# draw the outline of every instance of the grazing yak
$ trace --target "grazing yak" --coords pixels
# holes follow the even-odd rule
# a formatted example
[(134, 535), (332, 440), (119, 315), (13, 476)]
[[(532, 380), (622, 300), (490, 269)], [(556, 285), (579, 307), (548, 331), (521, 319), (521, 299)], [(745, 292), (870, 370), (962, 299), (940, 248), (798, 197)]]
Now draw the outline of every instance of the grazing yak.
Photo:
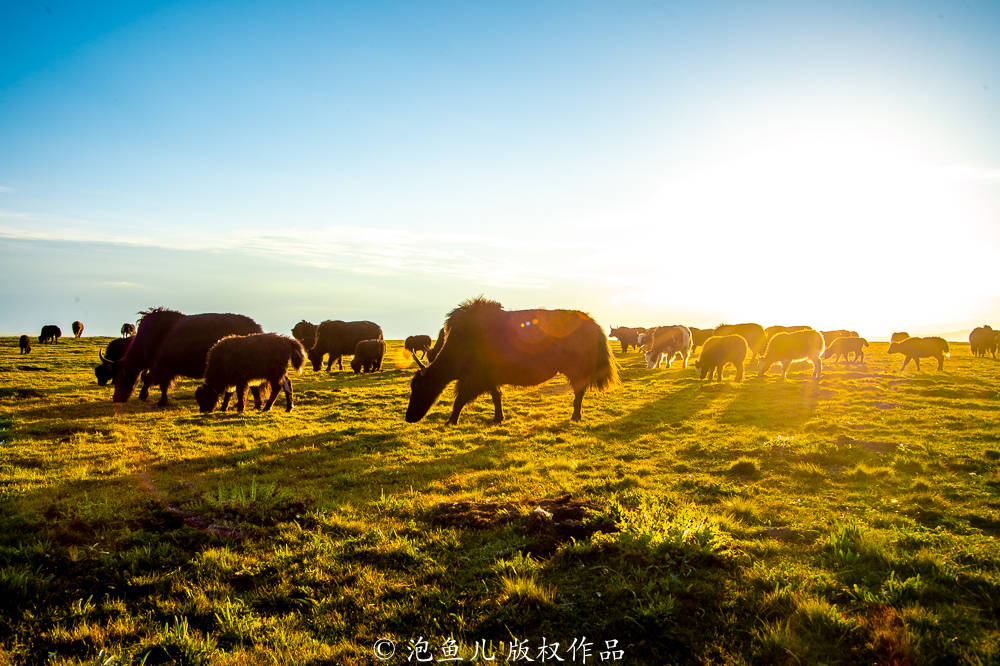
[(504, 311), (500, 303), (479, 297), (462, 303), (448, 314), (445, 326), (444, 342), (434, 361), (427, 365), (419, 362), (420, 368), (411, 381), (411, 393), (405, 419), (409, 424), (421, 420), (450, 382), (457, 379), (456, 396), (449, 423), (456, 424), (463, 407), (480, 395), (488, 392), (493, 399), (495, 424), (503, 421), (500, 385), (533, 386), (544, 382), (560, 372), (567, 377), (574, 389), (573, 421), (581, 420), (583, 396), (589, 387), (600, 390), (618, 383), (618, 372), (608, 341), (601, 327), (585, 313), (573, 310), (542, 310)]
[(266, 412), (270, 410), (279, 393), (283, 389), (286, 400), (286, 412), (293, 409), (292, 385), (287, 373), (289, 363), (300, 373), (305, 363), (305, 351), (301, 342), (296, 339), (272, 333), (257, 333), (245, 335), (229, 335), (215, 342), (208, 352), (205, 364), (204, 383), (196, 389), (195, 396), (201, 412), (208, 413), (215, 409), (220, 395), (224, 395), (220, 411), (226, 411), (230, 400), (235, 392), (236, 398), (236, 412), (244, 412), (247, 390), (253, 384), (259, 392), (255, 394), (256, 407), (261, 408), (258, 400), (260, 385), (269, 384), (271, 394), (261, 409)]
[(118, 371), (118, 365), (124, 357), (133, 340), (133, 337), (125, 337), (112, 340), (107, 346), (103, 353), (99, 352), (99, 357), (101, 362), (94, 370), (97, 382), (101, 386), (106, 385), (109, 381), (113, 383)]
[(733, 334), (742, 336), (747, 342), (749, 350), (753, 353), (754, 358), (758, 357), (763, 353), (766, 346), (767, 338), (764, 328), (758, 324), (752, 323), (742, 323), (744, 324), (731, 325), (721, 324), (714, 329), (714, 335), (718, 336), (729, 335)]
[(911, 337), (907, 332), (895, 332), (891, 334), (890, 342), (892, 343), (901, 342)]
[(855, 331), (842, 329), (840, 330), (821, 331), (821, 335), (823, 336), (826, 347), (829, 348), (833, 342), (838, 338), (857, 338), (861, 336)]
[(426, 359), (428, 363), (433, 362), (439, 353), (444, 344), (445, 338), (445, 329), (441, 327), (433, 346), (427, 354)]
[(715, 334), (714, 329), (703, 329), (695, 327), (688, 327), (692, 337), (692, 345), (691, 349), (692, 353), (697, 350), (698, 347), (703, 346), (705, 342)]
[[(835, 360), (839, 363), (841, 358), (848, 362), (859, 363), (863, 363), (865, 354), (863, 348), (870, 346), (866, 339), (856, 336), (843, 336), (836, 338), (829, 343), (823, 355), (823, 359), (827, 359), (836, 356)], [(849, 354), (854, 353), (854, 359), (851, 361)]]
[(332, 365), (336, 360), (339, 369), (343, 371), (342, 355), (353, 354), (356, 346), (360, 341), (373, 339), (382, 340), (383, 334), (380, 326), (370, 321), (357, 321), (325, 320), (318, 326), (315, 344), (308, 350), (308, 357), (312, 364), (314, 371), (319, 371), (322, 366), (324, 356), (329, 353), (329, 361), (326, 368), (328, 372), (332, 370)]
[(770, 340), (760, 366), (758, 376), (763, 376), (773, 363), (782, 363), (782, 379), (786, 378), (791, 363), (801, 360), (809, 360), (813, 367), (813, 378), (819, 378), (822, 372), (822, 357), (825, 347), (822, 335), (814, 330), (809, 329), (790, 332), (778, 332)]
[(122, 324), (120, 331), (121, 337), (133, 337), (136, 333), (136, 328), (134, 324), (128, 323), (127, 322)]
[(31, 350), (30, 339), (28, 335), (21, 335), (19, 339), (20, 354), (25, 354), (30, 353)]
[(621, 352), (625, 355), (628, 351), (629, 347), (634, 347), (638, 348), (640, 345), (639, 338), (640, 334), (645, 332), (645, 329), (634, 327), (616, 327), (610, 329), (609, 337), (616, 338), (620, 342), (621, 348)]
[(414, 357), (419, 352), (423, 352), (424, 358), (427, 358), (432, 346), (433, 342), (432, 338), (427, 335), (415, 335), (406, 337), (404, 344), (404, 349), (410, 352)]
[(317, 325), (311, 323), (305, 320), (300, 320), (291, 330), (293, 337), (301, 343), (305, 349), (309, 349), (314, 346), (316, 339)]
[(776, 333), (788, 333), (806, 330), (812, 330), (812, 327), (799, 325), (800, 326), (780, 326), (776, 325), (774, 326), (770, 326), (764, 329), (766, 340), (769, 341)]
[(648, 369), (658, 368), (663, 357), (666, 356), (666, 367), (669, 368), (674, 357), (679, 354), (683, 360), (683, 367), (686, 368), (692, 345), (692, 338), (690, 330), (686, 327), (681, 325), (655, 327), (646, 333), (644, 351)]
[(381, 366), (385, 350), (385, 341), (372, 339), (358, 342), (355, 348), (353, 358), (350, 365), (355, 374), (376, 372), (381, 370)]
[(748, 352), (748, 344), (742, 336), (734, 335), (712, 336), (705, 341), (701, 355), (695, 363), (695, 367), (699, 369), (701, 379), (703, 380), (707, 377), (711, 379), (714, 371), (717, 381), (721, 382), (724, 368), (727, 364), (732, 363), (736, 370), (735, 381), (742, 382), (744, 373), (744, 362)]
[[(182, 313), (161, 307), (155, 307), (138, 313), (141, 317), (136, 333), (125, 355), (119, 363), (114, 383), (115, 387), (113, 401), (117, 403), (126, 402), (131, 395), (139, 378), (152, 367), (162, 343), (176, 323), (186, 316)], [(144, 380), (144, 385), (140, 392), (141, 399), (145, 399), (148, 392), (148, 383)]]
[(987, 325), (975, 328), (970, 334), (969, 339), (972, 354), (977, 357), (984, 357), (989, 353), (996, 360), (999, 333)]
[(61, 329), (55, 325), (44, 325), (41, 330), (39, 337), (39, 343), (56, 343), (61, 336)]
[(902, 341), (891, 343), (888, 349), (888, 353), (899, 353), (905, 356), (904, 361), (900, 369), (901, 371), (905, 369), (910, 360), (914, 361), (919, 372), (920, 368), (920, 358), (932, 357), (938, 360), (938, 371), (943, 370), (944, 357), (950, 357), (948, 344), (942, 337), (910, 337)]
[(71, 327), (75, 338), (80, 338), (84, 330), (84, 324), (78, 320), (72, 323)]

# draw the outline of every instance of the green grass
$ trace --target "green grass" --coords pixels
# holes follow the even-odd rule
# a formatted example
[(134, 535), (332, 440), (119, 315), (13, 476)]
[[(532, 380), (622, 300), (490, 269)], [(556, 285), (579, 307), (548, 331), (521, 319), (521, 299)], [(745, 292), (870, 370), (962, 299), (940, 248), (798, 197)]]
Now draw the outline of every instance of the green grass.
[[(493, 427), (488, 397), (465, 409), (460, 425), (449, 428), (450, 391), (420, 425), (403, 422), (412, 369), (393, 342), (382, 374), (363, 376), (342, 372), (294, 375), (295, 412), (200, 415), (193, 400), (194, 381), (180, 381), (168, 409), (132, 401), (115, 409), (108, 389), (95, 385), (92, 367), (106, 339), (63, 340), (19, 357), (16, 338), (0, 338), (0, 663), (218, 663), (405, 663), (410, 642), (424, 637), (436, 652), (451, 638), (467, 658), (478, 642), (492, 643), (501, 662), (511, 640), (527, 640), (533, 659), (544, 636), (567, 661), (570, 642), (586, 635), (595, 662), (610, 640), (626, 651), (623, 663), (997, 663), (1000, 637), (1000, 363), (970, 357), (967, 345), (955, 344), (944, 371), (898, 372), (901, 359), (873, 343), (865, 366), (829, 365), (821, 381), (808, 380), (808, 365), (789, 375), (702, 385), (692, 369), (646, 370), (638, 354), (622, 357), (622, 386), (584, 399), (584, 422), (570, 423), (572, 394), (562, 378), (530, 389), (504, 388), (505, 424)], [(523, 501), (567, 494), (589, 503), (582, 520), (566, 522)], [(466, 501), (497, 503), (477, 525), (438, 520), (438, 504)], [(379, 662), (371, 652), (379, 637), (398, 643), (395, 658)]]

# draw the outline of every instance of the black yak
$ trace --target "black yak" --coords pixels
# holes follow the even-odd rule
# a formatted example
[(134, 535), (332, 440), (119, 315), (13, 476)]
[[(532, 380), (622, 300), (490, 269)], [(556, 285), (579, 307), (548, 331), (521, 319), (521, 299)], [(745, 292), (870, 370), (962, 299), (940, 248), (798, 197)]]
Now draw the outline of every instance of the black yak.
[(763, 354), (766, 347), (767, 339), (764, 328), (758, 324), (754, 323), (742, 323), (744, 324), (731, 325), (721, 324), (715, 328), (713, 334), (718, 336), (735, 334), (743, 337), (747, 342), (749, 350), (755, 358)]
[(615, 338), (620, 342), (622, 355), (628, 352), (629, 347), (634, 347), (638, 348), (640, 344), (638, 339), (641, 332), (646, 330), (635, 327), (616, 327), (610, 329), (609, 337)]
[(971, 353), (977, 357), (985, 357), (989, 352), (996, 361), (997, 343), (997, 332), (988, 325), (975, 328), (970, 334), (969, 338)]
[(291, 330), (292, 336), (300, 342), (307, 351), (314, 346), (316, 339), (317, 325), (311, 323), (305, 320), (300, 320)]
[[(869, 344), (866, 339), (856, 336), (843, 336), (836, 338), (829, 343), (822, 357), (824, 359), (828, 359), (835, 356), (838, 363), (842, 359), (848, 362), (859, 363), (864, 363), (864, 347), (868, 347)], [(854, 353), (854, 359), (852, 362), (848, 354)]]
[[(251, 318), (243, 315), (227, 313), (206, 313), (185, 316), (173, 326), (161, 344), (148, 376), (140, 393), (140, 398), (144, 398), (150, 386), (159, 386), (162, 395), (157, 404), (163, 406), (167, 405), (169, 389), (178, 375), (200, 380), (204, 376), (208, 352), (216, 342), (229, 335), (247, 335), (263, 332), (260, 326)], [(254, 394), (256, 405), (260, 404), (259, 387), (255, 387)]]
[(125, 355), (133, 340), (130, 336), (111, 340), (103, 353), (99, 352), (99, 356), (101, 363), (94, 368), (97, 383), (102, 386), (106, 385), (109, 381), (113, 382), (118, 372), (118, 366)]
[(791, 363), (800, 360), (809, 360), (813, 367), (813, 378), (819, 378), (822, 372), (822, 355), (825, 349), (825, 345), (821, 334), (813, 329), (806, 329), (792, 332), (777, 332), (769, 341), (759, 369), (758, 376), (763, 376), (772, 364), (777, 362), (782, 364), (782, 379), (786, 377)]
[(910, 360), (914, 361), (919, 372), (920, 369), (920, 358), (930, 357), (938, 359), (938, 371), (943, 370), (944, 357), (950, 357), (948, 344), (942, 337), (910, 337), (899, 342), (892, 342), (888, 349), (888, 353), (902, 353), (905, 357), (900, 371), (905, 369)]
[(445, 326), (444, 341), (439, 354), (429, 365), (417, 362), (421, 367), (411, 381), (411, 392), (405, 420), (412, 423), (422, 419), (449, 383), (457, 379), (456, 396), (449, 423), (456, 424), (463, 407), (479, 395), (490, 392), (494, 406), (494, 423), (501, 423), (503, 418), (499, 385), (533, 386), (544, 382), (558, 373), (566, 375), (575, 391), (572, 420), (580, 420), (583, 397), (589, 386), (599, 390), (618, 383), (618, 372), (608, 341), (599, 325), (585, 313), (572, 310), (541, 310), (504, 311), (500, 303), (479, 297), (462, 303), (449, 314)]
[(260, 333), (247, 335), (231, 335), (218, 340), (208, 352), (203, 384), (196, 389), (195, 396), (201, 412), (210, 412), (214, 410), (220, 395), (224, 395), (220, 411), (226, 411), (231, 397), (236, 394), (236, 411), (241, 414), (244, 410), (247, 391), (252, 384), (257, 385), (258, 392), (254, 397), (259, 396), (259, 385), (266, 383), (270, 385), (270, 396), (261, 410), (269, 412), (280, 390), (284, 390), (286, 401), (286, 411), (291, 411), (293, 407), (291, 380), (286, 376), (289, 363), (300, 373), (305, 361), (305, 351), (301, 343), (296, 339), (272, 333)]
[(30, 353), (31, 350), (30, 339), (28, 335), (21, 335), (19, 339), (20, 353), (25, 354)]
[(78, 320), (73, 322), (71, 326), (74, 337), (79, 338), (82, 334), (84, 330), (84, 324)]
[(426, 359), (431, 349), (433, 341), (429, 335), (415, 335), (406, 337), (404, 344), (404, 349), (409, 352), (415, 357), (418, 351), (422, 351)]
[(686, 368), (692, 345), (692, 337), (688, 328), (680, 325), (654, 327), (644, 335), (644, 351), (648, 369), (658, 368), (663, 357), (666, 356), (666, 366), (668, 369), (676, 354), (680, 354), (683, 360), (683, 367)]
[(121, 337), (130, 337), (136, 335), (136, 329), (135, 325), (126, 322), (121, 326), (120, 333)]
[(735, 381), (742, 382), (744, 374), (744, 363), (748, 350), (747, 341), (741, 336), (733, 334), (724, 336), (713, 336), (705, 340), (702, 352), (695, 364), (699, 371), (702, 381), (707, 377), (711, 380), (713, 373), (715, 373), (717, 380), (721, 382), (724, 368), (727, 364), (732, 363), (736, 370)]
[(315, 371), (319, 371), (322, 367), (324, 355), (329, 354), (329, 361), (327, 365), (327, 371), (331, 370), (333, 364), (336, 360), (341, 371), (343, 369), (342, 356), (353, 354), (358, 341), (374, 339), (383, 340), (383, 334), (380, 326), (370, 321), (355, 321), (347, 322), (339, 320), (328, 320), (321, 323), (318, 327), (315, 344), (308, 350), (308, 356)]
[(383, 340), (377, 340), (372, 339), (358, 342), (355, 348), (353, 358), (350, 365), (355, 374), (376, 372), (381, 370), (381, 366), (385, 350), (385, 344)]
[(427, 354), (426, 359), (428, 363), (433, 362), (439, 353), (444, 344), (445, 338), (445, 329), (441, 327), (433, 346)]
[(44, 325), (41, 330), (39, 337), (39, 343), (56, 343), (61, 335), (61, 329), (55, 325)]
[[(161, 345), (174, 325), (186, 316), (182, 313), (161, 307), (156, 307), (139, 313), (141, 317), (136, 334), (127, 352), (118, 365), (118, 370), (114, 382), (115, 388), (113, 398), (113, 402), (126, 402), (130, 397), (141, 374), (152, 367)], [(145, 399), (148, 392), (148, 383), (144, 381), (144, 385), (140, 393), (140, 398)]]

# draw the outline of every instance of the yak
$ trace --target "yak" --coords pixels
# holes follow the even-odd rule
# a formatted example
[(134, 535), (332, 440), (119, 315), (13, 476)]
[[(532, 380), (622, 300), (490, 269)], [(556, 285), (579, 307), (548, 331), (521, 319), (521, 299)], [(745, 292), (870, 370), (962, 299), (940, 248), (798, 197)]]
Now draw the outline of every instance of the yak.
[(585, 313), (573, 310), (534, 310), (505, 311), (499, 302), (479, 297), (463, 302), (448, 314), (440, 352), (431, 364), (418, 363), (421, 367), (411, 380), (411, 393), (405, 417), (408, 423), (420, 421), (450, 382), (457, 379), (456, 396), (448, 424), (457, 424), (461, 411), (466, 404), (485, 393), (491, 394), (494, 407), (494, 423), (501, 423), (504, 418), (499, 387), (503, 385), (530, 386), (541, 384), (561, 372), (569, 379), (575, 393), (572, 420), (579, 421), (582, 417), (582, 400), (589, 387), (599, 390), (618, 384), (618, 371), (608, 341), (599, 325)]
[(744, 362), (748, 352), (748, 346), (746, 340), (741, 336), (733, 334), (724, 336), (712, 336), (705, 341), (701, 355), (695, 363), (695, 367), (699, 370), (702, 381), (707, 377), (711, 380), (714, 371), (716, 379), (721, 382), (724, 368), (727, 364), (732, 363), (736, 370), (735, 381), (742, 382), (744, 373)]
[(638, 340), (640, 333), (646, 330), (634, 327), (616, 327), (610, 329), (609, 337), (615, 338), (619, 340), (621, 347), (621, 354), (627, 354), (629, 347), (634, 347), (638, 348), (640, 344)]
[(84, 330), (84, 324), (78, 320), (73, 322), (71, 326), (74, 337), (79, 338), (82, 334)]
[(763, 376), (772, 364), (778, 362), (782, 364), (782, 379), (786, 378), (788, 370), (792, 362), (800, 360), (808, 360), (813, 364), (813, 378), (819, 378), (822, 372), (822, 355), (825, 350), (822, 334), (812, 329), (789, 332), (778, 332), (770, 339), (758, 372), (758, 376)]
[(39, 343), (56, 343), (61, 335), (61, 329), (55, 325), (44, 325), (41, 330), (39, 337)]
[(303, 319), (294, 326), (291, 330), (292, 336), (302, 344), (305, 349), (309, 349), (314, 346), (316, 339), (317, 325), (311, 323)]
[(744, 324), (731, 325), (721, 324), (715, 328), (713, 334), (718, 336), (735, 334), (741, 336), (747, 341), (748, 347), (755, 358), (761, 355), (764, 351), (768, 338), (763, 327), (755, 323), (742, 323)]
[(122, 324), (120, 331), (121, 337), (130, 337), (136, 335), (136, 328), (134, 324), (128, 323), (127, 322)]
[(714, 329), (703, 329), (689, 326), (688, 329), (691, 333), (692, 341), (692, 345), (691, 349), (692, 353), (697, 350), (698, 347), (703, 346), (705, 342), (715, 334)]
[[(140, 376), (152, 367), (162, 343), (174, 325), (186, 316), (179, 312), (161, 307), (155, 307), (138, 313), (141, 317), (136, 333), (125, 355), (119, 363), (114, 383), (115, 387), (113, 401), (117, 403), (126, 402), (131, 395)], [(139, 397), (144, 400), (148, 393), (148, 381), (144, 381)]]
[(663, 357), (666, 356), (666, 366), (668, 369), (674, 357), (679, 354), (683, 360), (683, 367), (686, 368), (692, 345), (692, 337), (689, 328), (679, 325), (655, 327), (644, 335), (646, 343), (644, 350), (648, 369), (658, 368)]
[(901, 342), (911, 337), (907, 332), (895, 332), (891, 334), (890, 342), (893, 343)]
[(801, 325), (785, 326), (774, 325), (766, 328), (764, 330), (766, 341), (770, 341), (776, 333), (789, 333), (804, 330), (811, 330), (813, 327)]
[(443, 346), (445, 339), (445, 329), (442, 327), (439, 332), (433, 346), (427, 354), (426, 359), (428, 363), (433, 362)]
[(103, 353), (99, 352), (99, 357), (101, 362), (94, 370), (98, 385), (103, 386), (109, 382), (113, 382), (117, 374), (119, 364), (127, 352), (133, 340), (130, 336), (112, 340), (107, 346)]
[(381, 370), (382, 361), (385, 351), (385, 341), (372, 339), (358, 342), (354, 351), (354, 356), (350, 364), (351, 368), (355, 374), (376, 372)]
[(900, 353), (905, 356), (904, 361), (900, 369), (901, 371), (905, 369), (910, 360), (914, 361), (919, 372), (920, 368), (920, 358), (930, 357), (938, 359), (938, 371), (943, 370), (944, 357), (950, 357), (948, 344), (942, 337), (910, 337), (902, 341), (891, 343), (888, 349), (888, 353)]
[[(828, 359), (835, 356), (838, 363), (842, 359), (850, 363), (864, 363), (864, 347), (868, 347), (869, 344), (866, 339), (856, 336), (842, 336), (836, 338), (830, 342), (822, 356), (823, 359)], [(850, 361), (850, 353), (854, 353), (854, 360)]]
[[(266, 412), (270, 410), (280, 391), (284, 391), (287, 411), (293, 410), (292, 386), (287, 374), (288, 363), (300, 374), (305, 362), (305, 351), (301, 342), (296, 339), (272, 333), (258, 333), (246, 335), (229, 335), (218, 340), (208, 351), (203, 384), (196, 389), (195, 396), (201, 412), (206, 413), (215, 410), (220, 395), (224, 395), (219, 411), (226, 411), (230, 400), (235, 392), (236, 398), (236, 412), (244, 412), (247, 391), (251, 384), (256, 384), (255, 405)], [(259, 403), (259, 385), (265, 383), (270, 385), (270, 395), (262, 409)]]
[(989, 352), (996, 361), (998, 332), (993, 329), (988, 324), (974, 329), (969, 335), (970, 348), (973, 355), (977, 357), (985, 357)]
[(833, 342), (838, 338), (856, 338), (860, 337), (857, 332), (843, 329), (838, 330), (821, 331), (821, 335), (823, 336), (826, 347), (829, 348)]
[(30, 339), (28, 335), (21, 335), (19, 339), (20, 354), (25, 354), (30, 353), (31, 350)]
[(404, 349), (409, 352), (415, 357), (418, 351), (422, 351), (426, 359), (432, 347), (433, 341), (429, 335), (415, 335), (406, 337), (404, 344)]
[(347, 322), (339, 320), (328, 320), (323, 322), (318, 326), (315, 344), (308, 350), (308, 357), (312, 364), (314, 371), (319, 371), (322, 367), (324, 355), (329, 354), (329, 360), (326, 370), (330, 371), (335, 360), (338, 364), (338, 368), (343, 371), (342, 355), (353, 354), (356, 346), (360, 341), (373, 339), (382, 340), (383, 334), (380, 326), (370, 321), (355, 321)]

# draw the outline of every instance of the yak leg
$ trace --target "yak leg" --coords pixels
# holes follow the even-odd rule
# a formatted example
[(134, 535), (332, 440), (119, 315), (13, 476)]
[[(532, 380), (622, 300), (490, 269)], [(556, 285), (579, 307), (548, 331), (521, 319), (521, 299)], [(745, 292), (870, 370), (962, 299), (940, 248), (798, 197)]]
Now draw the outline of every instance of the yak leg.
[(582, 401), (587, 388), (587, 383), (578, 388), (574, 387), (575, 395), (573, 405), (574, 410), (572, 415), (571, 420), (576, 421), (580, 421), (582, 418)]
[(942, 371), (943, 369), (943, 365), (944, 359), (943, 355), (939, 355), (935, 358), (937, 358), (938, 364), (938, 371)]
[(782, 379), (785, 379), (787, 377), (787, 373), (792, 362), (787, 360), (782, 362)]
[(501, 401), (501, 393), (498, 387), (494, 387), (490, 391), (494, 406), (495, 411), (493, 421), (496, 425), (502, 423), (504, 416)]
[(448, 422), (451, 425), (457, 425), (460, 413), (466, 404), (475, 399), (478, 394), (460, 381), (456, 387), (456, 396), (451, 416)]
[(254, 406), (256, 410), (261, 410), (262, 396), (263, 385), (259, 385), (255, 386), (251, 386), (249, 390), (253, 397), (254, 401)]
[(682, 357), (683, 361), (683, 363), (682, 367), (685, 369), (687, 368), (689, 355), (690, 353), (690, 349), (688, 352), (684, 352)]
[(171, 380), (167, 380), (160, 383), (159, 386), (161, 393), (161, 397), (156, 406), (163, 407), (167, 406), (168, 402), (168, 392), (171, 384)]
[(232, 391), (226, 391), (224, 395), (222, 403), (219, 411), (225, 412), (228, 408), (229, 403), (234, 394)]
[(241, 413), (244, 411), (248, 387), (247, 383), (241, 383), (236, 386), (236, 400), (237, 398), (236, 409), (237, 413)]
[(283, 385), (283, 381), (271, 379), (273, 380), (269, 380), (270, 388), (270, 394), (262, 410), (265, 412), (270, 411)]
[(762, 377), (765, 375), (771, 364), (770, 362), (759, 361), (758, 363), (759, 367), (758, 376)]
[(816, 357), (812, 359), (813, 371), (813, 377), (818, 379), (822, 372), (823, 367), (822, 363), (822, 359), (820, 357)]
[(341, 372), (343, 369), (343, 357), (344, 356), (340, 355), (337, 357), (338, 367)]
[(743, 361), (734, 364), (736, 369), (735, 381), (739, 382), (743, 382), (743, 378), (744, 370)]
[(286, 411), (292, 411), (293, 407), (292, 390), (292, 384), (290, 378), (286, 375), (283, 382), (283, 386), (286, 399)]
[(906, 367), (910, 360), (910, 357), (905, 357), (902, 365), (900, 370), (903, 371)]
[(920, 358), (918, 357), (914, 357), (914, 361), (916, 366), (917, 371), (920, 371)]

